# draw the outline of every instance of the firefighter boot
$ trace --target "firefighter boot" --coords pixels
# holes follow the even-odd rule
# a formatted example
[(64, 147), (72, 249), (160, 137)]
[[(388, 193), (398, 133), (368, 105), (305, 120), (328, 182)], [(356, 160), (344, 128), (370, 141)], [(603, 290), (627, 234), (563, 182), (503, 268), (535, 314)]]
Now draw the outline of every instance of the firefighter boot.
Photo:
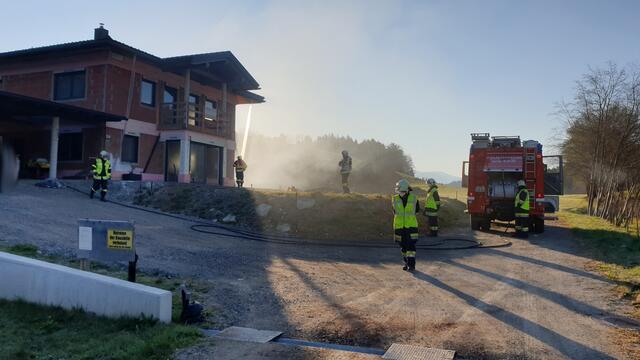
[(92, 188), (91, 188), (89, 196), (90, 196), (90, 199), (93, 199), (94, 198), (95, 190)]
[(402, 269), (405, 271), (407, 271), (409, 268), (408, 263), (408, 259), (405, 255), (405, 257), (403, 257), (404, 265)]
[(106, 190), (102, 190), (100, 196), (100, 201), (105, 202), (106, 200), (106, 195), (107, 191)]
[(407, 260), (408, 271), (414, 271), (415, 269), (415, 257), (409, 257)]

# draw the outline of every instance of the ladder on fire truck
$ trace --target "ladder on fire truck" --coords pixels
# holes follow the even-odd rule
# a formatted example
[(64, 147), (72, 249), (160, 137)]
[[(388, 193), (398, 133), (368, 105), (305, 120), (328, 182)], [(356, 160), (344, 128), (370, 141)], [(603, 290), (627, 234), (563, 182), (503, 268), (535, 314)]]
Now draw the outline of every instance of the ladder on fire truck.
[(530, 192), (531, 192), (536, 179), (536, 147), (525, 147), (524, 162), (524, 179)]

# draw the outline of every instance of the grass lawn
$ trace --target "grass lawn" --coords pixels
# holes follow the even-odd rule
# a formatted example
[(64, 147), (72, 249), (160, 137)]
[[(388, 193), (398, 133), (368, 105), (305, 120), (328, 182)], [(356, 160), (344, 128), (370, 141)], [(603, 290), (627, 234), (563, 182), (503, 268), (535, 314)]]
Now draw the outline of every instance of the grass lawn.
[[(620, 295), (634, 299), (640, 294), (640, 237), (636, 230), (631, 228), (629, 233), (623, 228), (616, 227), (607, 221), (597, 217), (587, 216), (586, 211), (586, 195), (568, 195), (561, 198), (560, 220), (572, 230), (592, 256), (597, 261), (594, 265), (597, 270), (611, 279), (622, 283)], [(637, 314), (640, 315), (640, 308)]]
[(196, 328), (174, 324), (164, 325), (151, 320), (137, 319), (110, 319), (88, 314), (80, 310), (68, 311), (60, 308), (41, 306), (18, 301), (10, 301), (0, 300), (0, 338), (0, 359), (125, 359), (169, 359), (177, 348), (188, 346), (196, 342), (200, 335)]
[[(0, 300), (0, 346), (0, 359), (169, 359), (176, 349), (191, 346), (202, 336), (197, 328), (176, 323), (179, 317), (180, 307), (179, 295), (174, 291), (173, 312), (174, 324), (162, 324), (150, 319), (111, 319), (86, 313), (81, 310), (69, 311), (61, 308), (36, 305), (20, 301), (10, 301)], [(77, 263), (39, 254), (38, 249), (31, 245), (16, 245), (2, 250), (12, 253), (73, 267), (77, 267)], [(173, 291), (179, 286), (180, 282), (161, 278), (154, 278), (139, 274), (136, 280), (140, 283)], [(126, 279), (126, 272), (112, 270), (106, 267), (94, 266), (92, 271), (105, 275)]]
[[(220, 221), (230, 213), (237, 217), (236, 225), (250, 230), (281, 235), (280, 226), (287, 224), (290, 230), (285, 233), (293, 237), (312, 239), (342, 240), (346, 239), (390, 241), (393, 237), (391, 194), (363, 194), (357, 193), (347, 194), (327, 192), (287, 192), (275, 190), (251, 189), (232, 189), (190, 184), (177, 184), (164, 187), (152, 193), (142, 193), (136, 199), (137, 204), (160, 209), (167, 212), (180, 213), (203, 218)], [(466, 190), (445, 187), (441, 187), (442, 207), (439, 215), (440, 225), (443, 229), (451, 228), (466, 222), (468, 218), (464, 212), (466, 205)], [(414, 186), (414, 190), (423, 208), (426, 195), (424, 186)], [(420, 233), (427, 233), (427, 222), (425, 216), (419, 215)], [(256, 207), (267, 204), (270, 208), (266, 215), (260, 217), (256, 212)]]

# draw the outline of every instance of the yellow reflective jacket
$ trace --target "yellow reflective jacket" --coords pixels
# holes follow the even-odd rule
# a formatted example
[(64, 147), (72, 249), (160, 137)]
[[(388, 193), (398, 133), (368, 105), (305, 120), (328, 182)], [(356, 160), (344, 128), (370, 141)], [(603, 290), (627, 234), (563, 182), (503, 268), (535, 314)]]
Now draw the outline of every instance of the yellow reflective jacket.
[(522, 187), (517, 193), (515, 199), (514, 205), (516, 214), (529, 214), (530, 208), (529, 190), (525, 187)]
[(425, 205), (425, 212), (427, 216), (438, 216), (438, 211), (440, 207), (440, 199), (437, 186), (433, 186), (428, 190)]
[(107, 180), (111, 179), (111, 165), (109, 160), (97, 157), (95, 162), (92, 166), (93, 178), (97, 180)]
[(409, 194), (406, 206), (403, 205), (402, 198), (398, 195), (394, 195), (392, 199), (394, 211), (394, 229), (411, 229), (415, 228), (417, 231), (418, 223), (416, 215), (417, 201), (416, 195)]

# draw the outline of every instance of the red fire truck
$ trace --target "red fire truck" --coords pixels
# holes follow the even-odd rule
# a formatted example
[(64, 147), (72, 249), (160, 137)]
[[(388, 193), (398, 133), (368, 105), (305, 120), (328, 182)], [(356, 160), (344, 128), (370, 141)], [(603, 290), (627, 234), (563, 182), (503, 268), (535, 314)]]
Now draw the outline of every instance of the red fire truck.
[(534, 140), (521, 141), (519, 136), (491, 136), (487, 133), (474, 133), (468, 161), (463, 162), (462, 178), (463, 186), (468, 188), (467, 204), (472, 229), (490, 230), (492, 220), (511, 221), (515, 219), (514, 201), (519, 180), (524, 180), (530, 194), (530, 231), (540, 233), (544, 231), (545, 214), (557, 211), (559, 207), (559, 197), (563, 192), (562, 156), (543, 156), (541, 143)]

